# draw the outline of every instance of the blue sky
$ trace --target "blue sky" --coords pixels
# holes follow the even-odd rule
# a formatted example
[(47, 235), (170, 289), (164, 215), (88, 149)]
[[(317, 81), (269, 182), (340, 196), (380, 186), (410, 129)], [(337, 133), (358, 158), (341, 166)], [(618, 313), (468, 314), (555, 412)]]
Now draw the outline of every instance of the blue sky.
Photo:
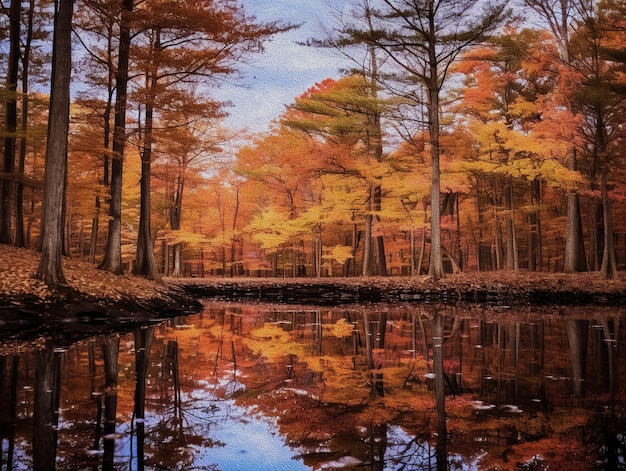
[(331, 51), (296, 44), (312, 37), (323, 37), (323, 28), (330, 26), (342, 8), (345, 0), (242, 0), (246, 10), (261, 20), (271, 20), (278, 19), (287, 23), (302, 24), (300, 28), (277, 36), (266, 45), (266, 51), (242, 68), (243, 77), (237, 84), (225, 83), (217, 93), (218, 99), (231, 101), (234, 106), (228, 109), (231, 116), (225, 122), (230, 129), (241, 129), (246, 128), (253, 132), (263, 132), (267, 130), (272, 120), (278, 118), (288, 104), (292, 103), (296, 97), (318, 82), (329, 77), (340, 77), (341, 58)]

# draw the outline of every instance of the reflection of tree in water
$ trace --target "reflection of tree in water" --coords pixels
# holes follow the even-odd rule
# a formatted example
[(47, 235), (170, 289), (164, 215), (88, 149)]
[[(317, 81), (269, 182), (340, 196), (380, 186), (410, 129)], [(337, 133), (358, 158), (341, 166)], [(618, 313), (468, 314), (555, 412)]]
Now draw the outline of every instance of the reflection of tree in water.
[(15, 449), (15, 433), (17, 414), (17, 382), (18, 376), (19, 356), (16, 355), (12, 356), (0, 356), (0, 403), (3, 407), (0, 407), (0, 441), (3, 445), (5, 438), (7, 443), (6, 452), (6, 469), (10, 471), (13, 467), (13, 457)]
[[(292, 443), (313, 450), (332, 448), (338, 443), (329, 437), (352, 437), (352, 445), (326, 452), (327, 464), (332, 458), (350, 452), (371, 467), (372, 462), (359, 443), (369, 443), (369, 438), (353, 433), (360, 423), (388, 423), (405, 423), (408, 431), (429, 430), (417, 443), (425, 445), (431, 452), (418, 452), (418, 456), (429, 456), (425, 470), (436, 463), (431, 460), (436, 438), (446, 435), (437, 433), (433, 381), (427, 376), (434, 368), (428, 340), (433, 335), (435, 312), (425, 316), (420, 308), (398, 308), (386, 321), (384, 348), (377, 352), (378, 329), (381, 313), (339, 310), (343, 317), (322, 316), (325, 328), (306, 329), (307, 322), (292, 322), (303, 313), (275, 311), (263, 318), (291, 333), (290, 340), (311, 346), (308, 355), (289, 355), (289, 388), (300, 392), (293, 396), (275, 393), (267, 401), (260, 396), (258, 403), (265, 414), (279, 416), (280, 429)], [(508, 461), (509, 454), (520, 453), (519, 460), (531, 459), (533, 449), (554, 455), (554, 464), (565, 459), (553, 444), (571, 440), (586, 451), (577, 458), (588, 467), (602, 447), (589, 445), (589, 439), (574, 432), (587, 415), (583, 410), (572, 417), (567, 399), (574, 385), (574, 364), (564, 318), (494, 310), (481, 315), (450, 307), (441, 309), (443, 324), (443, 370), (444, 390), (451, 395), (445, 413), (455, 425), (447, 431), (450, 437), (446, 444), (455, 443), (447, 461), (449, 469), (459, 469), (483, 452), (484, 446), (501, 450), (501, 457)], [(594, 393), (605, 393), (616, 387), (617, 351), (606, 346), (615, 343), (619, 322), (599, 320), (595, 328), (597, 340), (590, 339), (588, 347), (579, 349), (588, 356), (587, 377), (597, 376), (600, 381), (594, 380)], [(350, 336), (342, 341), (330, 334), (343, 319), (355, 326)], [(407, 463), (389, 438), (385, 460)], [(273, 357), (261, 365), (266, 379), (271, 365), (277, 366), (272, 375), (281, 376), (280, 360)], [(323, 388), (311, 388), (316, 384), (302, 380), (309, 369), (316, 371)], [(309, 462), (326, 459), (312, 451), (304, 454)], [(319, 410), (340, 408), (341, 403), (346, 409), (336, 410), (337, 420)], [(458, 426), (470, 417), (479, 419), (463, 426), (474, 428), (469, 433)], [(323, 332), (323, 352), (319, 353), (319, 332)], [(304, 430), (318, 430), (305, 435), (311, 443), (302, 439)], [(380, 401), (388, 406), (377, 414)], [(446, 466), (443, 458), (439, 462), (442, 470)], [(314, 398), (308, 406), (305, 397)], [(437, 449), (445, 450), (443, 440)], [(254, 380), (245, 383), (254, 388)], [(504, 461), (495, 459), (498, 467)]]
[(33, 427), (33, 470), (38, 471), (52, 471), (56, 469), (57, 433), (59, 418), (60, 380), (60, 367), (61, 353), (55, 351), (53, 347), (47, 347), (35, 353), (35, 375), (34, 398)]
[[(153, 395), (145, 398), (144, 405), (147, 400), (150, 406), (150, 413), (154, 418), (147, 417), (144, 423), (137, 423), (138, 430), (142, 424), (145, 428), (145, 464), (151, 469), (171, 469), (175, 464), (175, 469), (186, 470), (209, 470), (218, 469), (217, 465), (211, 464), (200, 466), (195, 463), (199, 450), (223, 446), (223, 443), (211, 438), (210, 429), (213, 422), (225, 419), (218, 416), (224, 409), (216, 405), (215, 398), (205, 396), (195, 397), (184, 391), (192, 391), (196, 384), (191, 375), (184, 374), (181, 378), (180, 363), (180, 346), (178, 340), (168, 339), (162, 327), (157, 336), (158, 338), (152, 348), (152, 358), (149, 363), (151, 368), (145, 372), (153, 378), (151, 391)], [(171, 325), (175, 331), (183, 332), (189, 326), (172, 321)], [(190, 362), (190, 358), (185, 358), (187, 366)]]
[(118, 375), (119, 341), (119, 337), (115, 335), (103, 340), (102, 349), (103, 353), (105, 377), (104, 398), (104, 426), (103, 449), (103, 471), (111, 471), (116, 468), (114, 467), (115, 438), (117, 415), (117, 397)]
[[(578, 316), (524, 314), (502, 309), (477, 314), (452, 307), (429, 311), (423, 307), (391, 307), (372, 312), (359, 308), (280, 309), (223, 305), (200, 315), (143, 330), (144, 338), (130, 336), (97, 338), (72, 348), (62, 355), (61, 420), (57, 444), (69, 469), (129, 468), (162, 469), (218, 469), (210, 462), (211, 448), (226, 445), (217, 438), (222, 424), (251, 419), (247, 412), (276, 423), (282, 437), (307, 466), (378, 470), (391, 469), (431, 470), (437, 468), (437, 420), (433, 337), (442, 337), (442, 364), (447, 422), (448, 469), (540, 469), (548, 463), (555, 469), (598, 469), (600, 462), (619, 470), (626, 454), (623, 433), (624, 386), (620, 381), (626, 367), (617, 345), (625, 330), (619, 313)], [(17, 396), (16, 424), (31, 419), (35, 365), (44, 360), (33, 354), (0, 360), (2, 404), (11, 404), (11, 389)], [(18, 469), (24, 469), (24, 430), (17, 427), (15, 444)], [(579, 359), (573, 355), (565, 319), (575, 320)], [(574, 377), (577, 362), (585, 379), (584, 397), (576, 397)], [(113, 433), (115, 446), (109, 449), (102, 438)], [(2, 422), (10, 421), (11, 410), (1, 409)], [(532, 461), (537, 454), (551, 457), (549, 462)], [(144, 439), (134, 440), (139, 427), (143, 427)], [(5, 461), (10, 442), (2, 447)], [(571, 457), (566, 450), (580, 450)], [(435, 323), (438, 312), (443, 325)], [(17, 381), (11, 378), (16, 367)]]

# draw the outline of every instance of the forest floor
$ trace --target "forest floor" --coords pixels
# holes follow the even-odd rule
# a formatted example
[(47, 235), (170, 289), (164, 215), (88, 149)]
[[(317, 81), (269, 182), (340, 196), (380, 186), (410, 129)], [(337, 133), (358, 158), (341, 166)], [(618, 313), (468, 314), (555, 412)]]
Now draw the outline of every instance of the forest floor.
[(27, 311), (25, 312), (64, 310), (71, 315), (79, 315), (84, 312), (103, 313), (110, 309), (145, 311), (142, 315), (149, 315), (149, 311), (170, 310), (175, 312), (199, 306), (188, 306), (191, 299), (181, 294), (176, 287), (157, 283), (133, 275), (117, 275), (98, 269), (92, 264), (68, 258), (63, 258), (63, 269), (67, 283), (66, 287), (52, 288), (34, 277), (39, 264), (39, 254), (33, 250), (20, 249), (5, 245), (0, 245), (0, 313), (4, 311)]

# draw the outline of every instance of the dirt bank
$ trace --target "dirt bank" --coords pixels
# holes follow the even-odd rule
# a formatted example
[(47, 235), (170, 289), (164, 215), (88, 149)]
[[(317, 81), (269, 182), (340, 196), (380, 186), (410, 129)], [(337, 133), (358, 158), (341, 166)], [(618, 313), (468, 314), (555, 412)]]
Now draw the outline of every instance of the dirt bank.
[(447, 303), (467, 302), (471, 303), (559, 305), (626, 305), (626, 284), (623, 280), (607, 281), (600, 278), (597, 273), (574, 274), (570, 275), (521, 272), (492, 272), (449, 275), (435, 283), (428, 277), (342, 278), (314, 279), (222, 278), (200, 279), (167, 279), (168, 284), (178, 287), (191, 296), (216, 298), (221, 300), (242, 301), (259, 301), (302, 304), (333, 305), (352, 303), (442, 302)]

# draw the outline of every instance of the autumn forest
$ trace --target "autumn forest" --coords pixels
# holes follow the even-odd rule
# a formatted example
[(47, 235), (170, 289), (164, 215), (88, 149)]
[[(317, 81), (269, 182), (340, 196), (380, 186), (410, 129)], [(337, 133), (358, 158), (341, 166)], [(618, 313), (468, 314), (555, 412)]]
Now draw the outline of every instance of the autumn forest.
[(51, 284), (64, 283), (63, 256), (84, 260), (114, 273), (131, 272), (156, 281), (162, 277), (249, 276), (305, 277), (427, 275), (439, 280), (445, 273), (486, 271), (597, 272), (611, 280), (626, 266), (626, 5), (622, 0), (532, 0), (481, 2), (474, 0), (349, 0), (338, 23), (300, 47), (325, 49), (352, 65), (296, 96), (268, 131), (245, 137), (223, 123), (230, 108), (216, 98), (215, 89), (262, 53), (265, 42), (299, 26), (283, 21), (261, 22), (235, 2), (158, 0), (3, 0), (0, 19), (2, 87), (2, 163), (0, 187), (0, 242), (42, 252), (37, 277)]

